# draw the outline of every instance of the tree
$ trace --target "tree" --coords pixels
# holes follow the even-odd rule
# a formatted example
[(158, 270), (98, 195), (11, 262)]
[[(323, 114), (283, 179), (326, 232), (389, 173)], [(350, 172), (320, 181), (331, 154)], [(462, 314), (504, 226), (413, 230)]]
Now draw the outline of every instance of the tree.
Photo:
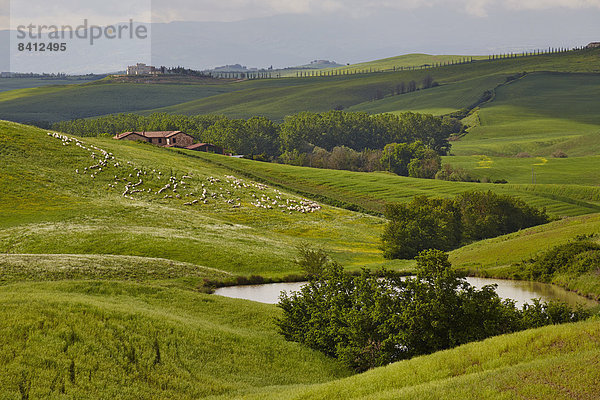
[(423, 80), (422, 84), (423, 89), (428, 89), (434, 86), (434, 80), (432, 76), (430, 75), (426, 75), (426, 76)]
[(417, 85), (416, 81), (412, 80), (408, 83), (407, 90), (407, 92), (412, 93), (410, 92), (415, 92), (417, 89)]
[(415, 196), (409, 204), (387, 204), (385, 215), (388, 222), (385, 227), (382, 237), (382, 248), (385, 259), (411, 259), (421, 251), (427, 249), (433, 249), (450, 250), (458, 246), (461, 240), (460, 213), (451, 200), (441, 199), (428, 199), (424, 196)]
[(463, 237), (465, 241), (474, 241), (498, 236), (549, 222), (549, 218), (544, 210), (539, 210), (529, 206), (520, 199), (506, 195), (500, 195), (491, 191), (485, 192), (473, 191), (464, 193), (457, 197), (456, 202), (461, 211), (461, 218), (463, 229)]
[(412, 258), (419, 252), (426, 249), (450, 250), (473, 241), (494, 237), (548, 222), (549, 220), (544, 210), (539, 210), (528, 206), (520, 200), (509, 196), (498, 195), (492, 192), (464, 192), (454, 200), (429, 198), (422, 196), (415, 196), (411, 202), (406, 204), (391, 204), (387, 206), (385, 215), (388, 220), (382, 238), (382, 248), (385, 258)]
[(425, 153), (426, 149), (422, 142), (417, 141), (412, 143), (393, 143), (386, 145), (382, 153), (381, 164), (389, 171), (402, 176), (408, 176), (409, 172), (408, 166), (413, 159), (421, 159)]
[(427, 354), (491, 336), (554, 323), (573, 322), (586, 318), (591, 314), (580, 310), (574, 311), (564, 304), (542, 303), (538, 301), (519, 310), (511, 300), (500, 300), (493, 286), (486, 286), (479, 290), (474, 288), (451, 267), (447, 254), (438, 250), (426, 250), (416, 257), (416, 278), (404, 278), (397, 273), (385, 270), (376, 275), (365, 269), (357, 276), (348, 275), (336, 262), (326, 262), (319, 274), (312, 274), (307, 284), (298, 291), (290, 294), (282, 293), (278, 306), (283, 310), (276, 322), (280, 332), (287, 340), (299, 342), (338, 359), (351, 368), (360, 371), (420, 355)]
[(409, 176), (411, 177), (427, 179), (434, 179), (436, 175), (441, 168), (441, 158), (434, 150), (430, 149), (425, 149), (422, 155), (418, 158), (413, 158), (408, 165)]
[(331, 262), (327, 253), (322, 248), (313, 248), (306, 243), (303, 243), (297, 247), (298, 258), (294, 261), (297, 266), (310, 278), (318, 277), (323, 273), (327, 264)]

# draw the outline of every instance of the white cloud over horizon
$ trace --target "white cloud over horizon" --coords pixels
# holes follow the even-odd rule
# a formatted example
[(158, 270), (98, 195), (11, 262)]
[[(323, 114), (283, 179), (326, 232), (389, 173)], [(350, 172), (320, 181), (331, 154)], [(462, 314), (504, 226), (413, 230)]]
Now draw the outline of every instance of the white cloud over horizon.
[(173, 0), (166, 4), (154, 2), (153, 17), (155, 22), (186, 21), (233, 21), (284, 14), (307, 14), (320, 15), (332, 13), (341, 13), (357, 17), (367, 15), (381, 8), (405, 10), (448, 5), (461, 9), (464, 13), (478, 17), (487, 17), (496, 9), (519, 11), (528, 10), (543, 10), (556, 8), (579, 9), (600, 9), (600, 0), (290, 0), (286, 1), (276, 0), (232, 0), (225, 2), (215, 2), (211, 0)]
[[(152, 0), (103, 0), (103, 2), (74, 0), (54, 0), (50, 3), (46, 0), (0, 0), (0, 29), (7, 29), (10, 22), (13, 27), (17, 24), (32, 23), (62, 23), (75, 24), (86, 18), (96, 24), (110, 24), (127, 20), (131, 18), (138, 21), (151, 22), (194, 21), (234, 21), (287, 14), (317, 15), (327, 17), (341, 14), (356, 17), (368, 15), (382, 9), (409, 10), (440, 6), (450, 6), (459, 10), (468, 15), (482, 18), (493, 16), (494, 10), (511, 10), (515, 12), (559, 8), (578, 10), (593, 9), (600, 10), (600, 0), (230, 0), (226, 1), (204, 0), (171, 0), (167, 2)], [(7, 14), (11, 3), (10, 18)]]

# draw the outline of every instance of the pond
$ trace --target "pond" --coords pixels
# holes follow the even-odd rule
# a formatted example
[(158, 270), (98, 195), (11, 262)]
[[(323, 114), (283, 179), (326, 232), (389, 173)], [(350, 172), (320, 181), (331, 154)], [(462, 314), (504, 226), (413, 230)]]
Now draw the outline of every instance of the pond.
[[(515, 300), (519, 307), (527, 302), (531, 303), (531, 299), (536, 298), (540, 298), (544, 301), (557, 300), (565, 302), (573, 306), (580, 303), (586, 306), (593, 306), (599, 303), (553, 285), (536, 282), (521, 281), (468, 277), (467, 281), (476, 288), (480, 288), (485, 285), (497, 284), (498, 286), (496, 291), (501, 298), (509, 298)], [(297, 291), (307, 282), (294, 282), (290, 283), (278, 283), (255, 285), (223, 287), (216, 290), (214, 294), (222, 296), (233, 298), (245, 299), (263, 303), (274, 304), (278, 302), (279, 296), (281, 291)]]

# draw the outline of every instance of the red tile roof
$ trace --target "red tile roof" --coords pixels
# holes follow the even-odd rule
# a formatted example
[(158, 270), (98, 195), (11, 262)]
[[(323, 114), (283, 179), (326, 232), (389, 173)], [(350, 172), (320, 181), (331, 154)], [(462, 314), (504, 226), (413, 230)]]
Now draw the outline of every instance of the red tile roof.
[(176, 135), (181, 133), (182, 134), (189, 136), (181, 131), (150, 131), (138, 132), (132, 131), (134, 132), (125, 132), (114, 137), (117, 139), (121, 139), (128, 136), (132, 134), (136, 134), (148, 138), (168, 138)]
[(186, 147), (186, 149), (194, 150), (205, 147), (212, 148), (216, 149), (214, 150), (222, 151), (224, 150), (222, 146), (215, 145), (210, 143), (197, 143)]
[(147, 131), (149, 132), (145, 132), (139, 133), (143, 136), (150, 138), (167, 138), (182, 132), (180, 131)]
[(141, 133), (135, 132), (125, 132), (120, 134), (119, 134), (114, 137), (117, 139), (122, 139), (132, 134), (135, 134), (141, 136), (145, 136)]

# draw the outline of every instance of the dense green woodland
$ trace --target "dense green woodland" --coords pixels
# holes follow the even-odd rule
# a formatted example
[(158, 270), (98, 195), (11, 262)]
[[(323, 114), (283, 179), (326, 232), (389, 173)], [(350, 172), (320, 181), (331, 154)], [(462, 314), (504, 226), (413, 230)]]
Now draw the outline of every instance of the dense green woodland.
[(463, 127), (459, 120), (409, 112), (398, 115), (388, 114), (374, 115), (358, 112), (331, 111), (323, 113), (303, 112), (286, 117), (283, 123), (279, 124), (264, 117), (255, 117), (248, 119), (231, 119), (224, 116), (194, 116), (155, 114), (146, 117), (134, 114), (123, 114), (92, 119), (83, 119), (56, 123), (51, 128), (66, 133), (87, 136), (115, 135), (127, 131), (152, 131), (181, 130), (195, 137), (198, 141), (209, 142), (219, 145), (237, 154), (277, 156), (284, 152), (300, 151), (304, 153), (318, 147), (330, 151), (337, 146), (345, 146), (357, 151), (368, 149), (381, 149), (389, 143), (404, 143), (419, 140), (440, 154), (445, 155), (449, 149), (448, 137), (453, 134), (460, 133)]
[(194, 136), (195, 140), (216, 144), (235, 154), (242, 154), (249, 158), (265, 161), (270, 160), (294, 165), (362, 171), (388, 170), (403, 176), (434, 178), (441, 167), (440, 155), (446, 155), (450, 148), (449, 137), (462, 131), (464, 126), (456, 119), (408, 112), (400, 115), (384, 114), (374, 116), (358, 112), (331, 111), (324, 113), (304, 112), (286, 117), (283, 123), (278, 124), (264, 117), (255, 117), (248, 119), (231, 119), (224, 116), (190, 116), (155, 114), (145, 117), (133, 114), (123, 114), (93, 119), (55, 123), (53, 129), (81, 136), (111, 136), (127, 131), (147, 131), (182, 130)]

